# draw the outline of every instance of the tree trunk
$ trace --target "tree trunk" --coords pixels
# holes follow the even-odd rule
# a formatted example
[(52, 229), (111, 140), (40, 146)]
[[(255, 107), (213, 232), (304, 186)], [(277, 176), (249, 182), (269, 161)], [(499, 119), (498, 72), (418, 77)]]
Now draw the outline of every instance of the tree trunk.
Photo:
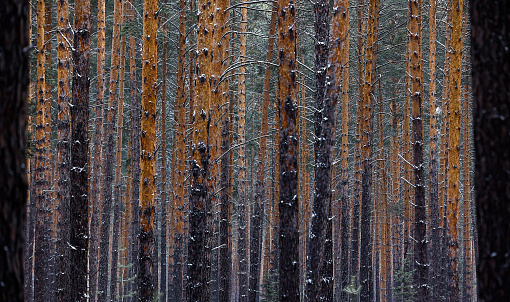
[(211, 122), (212, 114), (210, 108), (210, 104), (212, 97), (211, 82), (213, 59), (212, 45), (211, 41), (213, 37), (212, 26), (214, 22), (214, 8), (211, 2), (203, 0), (198, 3), (197, 54), (195, 73), (196, 93), (193, 97), (194, 101), (194, 125), (191, 152), (190, 156), (191, 160), (190, 167), (191, 174), (189, 228), (188, 263), (188, 282), (186, 286), (186, 297), (189, 302), (208, 301), (210, 296), (210, 288), (209, 283), (210, 275), (211, 255), (210, 236), (211, 229), (209, 229), (210, 224), (211, 196), (214, 192), (209, 192), (209, 174), (210, 165), (209, 161), (210, 153), (209, 126)]
[(175, 147), (175, 158), (172, 171), (172, 180), (174, 188), (173, 209), (175, 225), (175, 230), (172, 231), (175, 243), (173, 249), (174, 273), (173, 286), (174, 298), (177, 302), (182, 300), (182, 290), (185, 284), (183, 279), (184, 263), (183, 258), (185, 246), (184, 243), (184, 222), (185, 218), (184, 205), (185, 200), (186, 158), (186, 134), (187, 130), (186, 111), (185, 63), (186, 43), (186, 0), (179, 0), (179, 6), (180, 10), (179, 15), (179, 24), (177, 78), (176, 96), (174, 113), (177, 130), (174, 135), (173, 144)]
[(139, 274), (138, 295), (139, 301), (148, 302), (154, 300), (155, 281), (157, 277), (157, 273), (153, 268), (154, 243), (155, 239), (154, 230), (155, 215), (154, 210), (155, 184), (155, 178), (156, 122), (156, 104), (157, 82), (157, 32), (158, 20), (157, 16), (158, 4), (156, 0), (144, 1), (142, 68), (142, 105), (140, 159), (140, 168), (141, 172), (140, 183), (140, 209), (139, 258)]
[(57, 301), (63, 302), (70, 300), (68, 284), (69, 276), (69, 248), (68, 244), (69, 240), (69, 216), (70, 210), (69, 206), (70, 198), (70, 148), (70, 126), (69, 105), (71, 97), (69, 89), (69, 81), (70, 65), (68, 45), (69, 37), (68, 4), (68, 0), (57, 2), (58, 25), (57, 46), (57, 50), (58, 94), (58, 116), (57, 129), (58, 133), (57, 154), (56, 160), (58, 164), (57, 188), (57, 199), (59, 203), (58, 214), (57, 255), (57, 273), (56, 278), (57, 284)]
[[(140, 102), (137, 91), (137, 75), (136, 71), (137, 67), (136, 61), (137, 53), (137, 44), (133, 33), (129, 37), (129, 55), (130, 77), (130, 105), (131, 127), (130, 140), (132, 144), (132, 156), (130, 161), (131, 165), (131, 177), (127, 179), (131, 182), (132, 191), (128, 191), (128, 200), (127, 202), (131, 204), (132, 216), (130, 227), (130, 240), (131, 242), (130, 261), (133, 265), (129, 277), (131, 279), (138, 275), (139, 268), (137, 259), (139, 248), (139, 241), (138, 243), (140, 209), (139, 200), (140, 170), (140, 127), (141, 109)], [(133, 22), (135, 18), (135, 12), (132, 0), (130, 0), (128, 7), (129, 22)], [(131, 285), (131, 293), (136, 291), (139, 279), (137, 277)]]
[[(162, 56), (162, 87), (161, 94), (162, 92), (161, 107), (161, 154), (160, 173), (161, 181), (160, 196), (161, 218), (161, 233), (160, 256), (160, 267), (161, 271), (159, 291), (161, 301), (166, 301), (166, 297), (167, 293), (166, 288), (167, 280), (166, 282), (167, 265), (166, 261), (167, 257), (166, 251), (167, 233), (167, 210), (168, 206), (166, 190), (167, 191), (166, 179), (167, 159), (167, 133), (166, 135), (167, 127), (166, 128), (167, 120), (167, 109), (166, 111), (167, 99), (166, 93), (167, 87), (167, 40), (164, 36)], [(166, 37), (167, 33), (166, 26), (163, 31), (163, 33)], [(175, 146), (175, 141), (172, 145)]]
[(75, 27), (73, 59), (74, 63), (73, 82), (73, 96), (71, 110), (71, 174), (70, 178), (71, 184), (71, 197), (70, 204), (71, 212), (70, 219), (71, 223), (70, 246), (70, 263), (72, 263), (70, 271), (70, 284), (71, 296), (70, 301), (87, 301), (87, 278), (88, 274), (87, 261), (89, 237), (88, 214), (88, 153), (89, 92), (90, 82), (89, 74), (90, 52), (90, 0), (75, 2)]
[[(315, 31), (315, 103), (314, 126), (316, 139), (314, 143), (315, 159), (315, 172), (313, 212), (311, 223), (309, 250), (308, 279), (306, 291), (309, 301), (333, 300), (333, 294), (332, 219), (332, 190), (331, 186), (332, 148), (334, 144), (335, 122), (335, 109), (337, 101), (328, 91), (335, 88), (335, 79), (327, 78), (328, 63), (335, 65), (335, 62), (328, 62), (329, 50), (329, 1), (318, 0), (314, 3), (315, 17), (314, 27)], [(337, 59), (342, 60), (341, 55)]]
[(244, 302), (249, 301), (250, 295), (250, 284), (249, 259), (248, 255), (249, 247), (249, 236), (250, 232), (249, 225), (251, 218), (249, 214), (249, 205), (247, 201), (246, 160), (246, 150), (245, 146), (246, 138), (245, 128), (246, 120), (246, 113), (245, 68), (243, 64), (245, 62), (246, 50), (247, 14), (246, 5), (241, 6), (240, 35), (240, 64), (238, 82), (238, 127), (237, 131), (238, 135), (239, 154), (238, 161), (238, 189), (239, 225), (239, 292), (239, 301)]
[(89, 296), (92, 302), (96, 301), (98, 285), (98, 268), (100, 231), (102, 219), (103, 181), (103, 166), (101, 165), (103, 158), (104, 130), (103, 116), (104, 114), (104, 84), (105, 73), (104, 69), (105, 63), (105, 5), (105, 0), (98, 0), (97, 47), (97, 68), (96, 74), (97, 90), (96, 101), (94, 107), (95, 116), (94, 145), (94, 160), (92, 169), (94, 172), (91, 182), (92, 190), (92, 208), (90, 228), (90, 252), (89, 267), (90, 271), (89, 282)]
[(430, 243), (428, 251), (430, 256), (429, 279), (430, 288), (432, 289), (430, 298), (436, 302), (439, 298), (439, 289), (440, 260), (441, 256), (440, 249), (440, 229), (439, 224), (440, 218), (438, 189), (439, 185), (438, 180), (439, 165), (437, 120), (439, 116), (438, 111), (436, 93), (436, 0), (429, 0), (429, 88), (430, 126), (429, 167), (429, 233), (428, 237)]
[(24, 302), (24, 256), (27, 186), (26, 153), (26, 106), (28, 98), (29, 72), (29, 58), (27, 48), (29, 44), (28, 28), (30, 23), (28, 16), (29, 5), (27, 1), (10, 0), (12, 1), (4, 1), (0, 7), (0, 22), (1, 26), (0, 43), (0, 154), (0, 164), (2, 168), (0, 174), (0, 242), (1, 247), (0, 254), (0, 279), (3, 283), (0, 287), (0, 300), (7, 302)]
[(422, 0), (414, 0), (409, 2), (409, 17), (408, 29), (410, 42), (411, 62), (411, 88), (412, 110), (413, 137), (414, 177), (414, 236), (414, 263), (415, 267), (414, 274), (414, 282), (417, 292), (417, 299), (420, 301), (427, 301), (429, 297), (428, 288), (428, 268), (427, 245), (426, 228), (427, 212), (425, 200), (425, 179), (423, 153), (423, 129), (422, 116), (423, 108), (422, 104), (423, 84), (422, 55)]
[(51, 129), (51, 103), (47, 96), (46, 91), (47, 87), (45, 73), (46, 62), (45, 51), (45, 19), (46, 5), (44, 0), (38, 0), (37, 5), (37, 76), (38, 81), (37, 90), (36, 144), (35, 157), (35, 192), (34, 196), (37, 207), (36, 214), (34, 247), (34, 301), (45, 301), (49, 296), (50, 287), (49, 282), (50, 236), (49, 223), (50, 213), (49, 209), (51, 185), (50, 181), (51, 169), (50, 139)]
[(450, 68), (451, 72), (449, 95), (450, 113), (449, 118), (450, 122), (448, 164), (448, 182), (447, 205), (447, 224), (448, 262), (449, 269), (451, 274), (448, 278), (449, 299), (452, 301), (457, 301), (459, 297), (458, 272), (458, 239), (457, 230), (459, 214), (459, 175), (460, 153), (460, 122), (461, 78), (462, 50), (463, 47), (462, 38), (462, 24), (463, 0), (452, 0), (451, 4), (452, 18), (452, 45), (451, 64)]
[[(332, 99), (337, 101), (342, 100), (342, 123), (341, 146), (341, 163), (340, 206), (341, 216), (340, 225), (341, 229), (340, 256), (340, 275), (339, 286), (337, 295), (340, 301), (348, 299), (343, 289), (347, 286), (349, 278), (348, 268), (349, 244), (349, 211), (350, 207), (349, 202), (349, 173), (348, 169), (349, 149), (349, 65), (349, 21), (350, 15), (349, 0), (336, 0), (334, 6), (337, 10), (333, 10), (333, 23), (331, 37), (331, 41), (330, 64), (332, 64), (331, 73), (331, 85), (328, 89)], [(340, 83), (343, 85), (340, 89)], [(334, 61), (340, 59), (340, 61)], [(338, 213), (333, 214), (338, 215)]]
[(280, 251), (279, 260), (279, 296), (280, 301), (299, 301), (300, 297), (299, 288), (299, 229), (298, 216), (299, 204), (297, 188), (298, 178), (298, 158), (299, 148), (296, 117), (298, 109), (296, 99), (297, 94), (296, 75), (297, 66), (296, 57), (296, 7), (293, 0), (279, 0), (279, 18), (278, 30), (279, 60), (278, 96), (279, 112), (279, 126), (280, 130), (279, 145), (280, 178), (279, 183), (279, 247)]

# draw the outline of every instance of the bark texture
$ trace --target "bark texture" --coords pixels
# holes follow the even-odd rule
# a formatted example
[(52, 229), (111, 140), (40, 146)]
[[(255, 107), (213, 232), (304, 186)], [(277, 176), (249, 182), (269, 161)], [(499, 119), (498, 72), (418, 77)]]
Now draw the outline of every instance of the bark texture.
[(154, 261), (153, 257), (154, 253), (155, 237), (154, 232), (155, 210), (154, 202), (155, 192), (156, 138), (156, 104), (157, 82), (157, 63), (158, 59), (157, 52), (158, 0), (150, 0), (144, 2), (143, 36), (142, 63), (142, 100), (140, 160), (140, 208), (139, 263), (139, 270), (138, 299), (142, 302), (149, 302), (154, 299), (155, 283), (157, 276), (157, 271), (154, 270)]
[[(332, 158), (332, 149), (334, 144), (335, 122), (335, 110), (337, 99), (333, 99), (330, 94), (326, 94), (328, 88), (326, 82), (332, 83), (327, 79), (328, 65), (329, 53), (329, 35), (330, 27), (329, 0), (318, 0), (314, 3), (315, 19), (314, 25), (315, 33), (315, 105), (314, 124), (315, 140), (314, 144), (315, 158), (315, 171), (313, 213), (311, 220), (311, 231), (309, 245), (308, 279), (306, 291), (308, 301), (332, 300), (333, 296), (332, 217), (332, 190), (331, 186)], [(341, 55), (338, 59), (342, 59)]]
[(299, 301), (300, 297), (299, 288), (299, 233), (298, 212), (299, 208), (298, 191), (298, 166), (299, 142), (297, 130), (297, 116), (298, 112), (296, 74), (297, 70), (296, 53), (296, 18), (297, 8), (293, 0), (279, 0), (278, 44), (279, 70), (278, 85), (279, 125), (280, 130), (279, 145), (279, 227), (279, 247), (280, 251), (279, 260), (279, 301)]
[(75, 27), (73, 59), (74, 64), (73, 73), (73, 91), (71, 111), (71, 173), (70, 177), (71, 185), (70, 215), (71, 231), (69, 244), (73, 247), (70, 251), (70, 263), (71, 263), (69, 288), (71, 289), (70, 301), (87, 301), (88, 251), (89, 238), (88, 199), (88, 148), (89, 94), (90, 80), (89, 76), (91, 23), (90, 18), (90, 0), (84, 0), (75, 2)]

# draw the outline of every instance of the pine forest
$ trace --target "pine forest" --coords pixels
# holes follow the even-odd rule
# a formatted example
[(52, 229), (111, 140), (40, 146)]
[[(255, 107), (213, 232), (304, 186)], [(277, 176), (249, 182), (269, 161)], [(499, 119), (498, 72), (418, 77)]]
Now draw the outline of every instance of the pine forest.
[[(486, 61), (472, 61), (472, 18), (480, 18), (470, 6), (483, 1), (449, 0), (26, 0), (26, 46), (28, 57), (26, 121), (26, 217), (24, 238), (22, 294), (26, 302), (71, 301), (187, 301), (191, 302), (334, 301), (370, 302), (375, 301), (508, 301), (508, 296), (493, 300), (479, 299), (478, 281), (477, 262), (504, 256), (477, 250), (475, 165), (474, 95), (494, 91), (473, 87), (472, 64)], [(499, 40), (508, 43), (508, 8), (506, 36)]]

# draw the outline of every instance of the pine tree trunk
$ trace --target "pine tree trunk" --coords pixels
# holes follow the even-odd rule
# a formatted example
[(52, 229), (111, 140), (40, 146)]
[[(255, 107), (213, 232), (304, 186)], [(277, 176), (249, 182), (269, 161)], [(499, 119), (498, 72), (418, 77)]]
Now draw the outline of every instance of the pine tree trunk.
[[(140, 209), (139, 200), (140, 168), (140, 128), (141, 108), (137, 90), (137, 67), (136, 63), (137, 51), (137, 45), (135, 37), (132, 33), (129, 37), (129, 55), (130, 77), (130, 109), (131, 125), (130, 142), (132, 143), (131, 170), (131, 177), (127, 179), (131, 182), (132, 191), (128, 191), (128, 201), (131, 205), (132, 217), (130, 227), (130, 233), (131, 249), (129, 257), (132, 264), (132, 268), (129, 277), (131, 279), (138, 275), (138, 261), (139, 241), (138, 243)], [(131, 0), (128, 6), (128, 21), (133, 22), (135, 18), (135, 11), (133, 7), (133, 1)], [(130, 284), (130, 293), (134, 293), (137, 289), (138, 283), (138, 278)]]
[(279, 74), (278, 83), (279, 125), (280, 130), (279, 147), (280, 176), (279, 181), (279, 248), (280, 252), (279, 259), (279, 301), (299, 301), (300, 297), (299, 288), (299, 229), (298, 216), (299, 204), (297, 188), (298, 179), (298, 159), (299, 147), (297, 128), (297, 97), (296, 72), (297, 68), (296, 55), (296, 30), (295, 26), (297, 9), (293, 0), (279, 0), (278, 44), (279, 48)]
[(89, 75), (90, 53), (90, 0), (75, 2), (75, 27), (73, 59), (74, 64), (73, 73), (73, 96), (71, 110), (71, 174), (70, 179), (71, 183), (70, 218), (71, 223), (70, 246), (70, 260), (71, 266), (69, 287), (71, 291), (70, 301), (87, 301), (87, 282), (88, 270), (87, 265), (88, 245), (89, 241), (88, 212), (89, 207), (87, 194), (88, 190), (88, 133), (89, 111), (89, 94), (90, 80)]
[(96, 301), (98, 278), (100, 228), (101, 224), (103, 187), (103, 169), (101, 164), (103, 159), (104, 127), (103, 119), (104, 111), (104, 91), (105, 73), (104, 69), (105, 63), (105, 0), (98, 0), (97, 47), (97, 67), (96, 71), (97, 93), (94, 108), (95, 115), (94, 146), (93, 148), (94, 152), (93, 173), (91, 182), (92, 190), (92, 214), (90, 226), (91, 230), (89, 264), (90, 273), (89, 280), (89, 296), (92, 302)]
[(441, 254), (440, 251), (440, 228), (439, 224), (440, 218), (438, 189), (439, 185), (438, 180), (439, 164), (437, 123), (439, 115), (438, 112), (436, 93), (436, 0), (429, 0), (429, 88), (430, 126), (429, 167), (429, 217), (428, 221), (429, 225), (429, 234), (428, 236), (430, 244), (428, 249), (429, 255), (429, 284), (432, 289), (430, 298), (436, 302), (439, 298), (438, 289), (440, 285), (439, 279)]
[[(339, 269), (340, 273), (339, 287), (337, 295), (342, 302), (348, 298), (343, 290), (347, 285), (349, 281), (348, 265), (349, 247), (349, 211), (350, 207), (349, 200), (349, 173), (348, 169), (349, 151), (349, 86), (349, 21), (350, 15), (349, 0), (342, 0), (340, 1), (335, 1), (336, 10), (333, 10), (333, 22), (331, 38), (332, 40), (331, 45), (330, 60), (334, 69), (330, 69), (333, 75), (335, 80), (331, 82), (330, 92), (333, 99), (342, 100), (342, 123), (341, 146), (341, 172), (340, 195), (340, 220), (341, 233), (340, 252), (340, 265)], [(341, 62), (334, 62), (339, 59), (340, 57)], [(343, 86), (340, 89), (340, 80)]]
[(44, 0), (37, 1), (37, 77), (38, 81), (37, 90), (36, 142), (35, 159), (35, 167), (34, 196), (36, 205), (34, 245), (34, 301), (44, 301), (49, 295), (49, 273), (50, 243), (49, 223), (50, 213), (49, 208), (51, 184), (50, 182), (51, 168), (50, 163), (51, 159), (50, 150), (51, 101), (46, 98), (46, 84), (45, 69), (46, 65), (45, 48), (45, 27), (44, 29), (45, 19), (46, 5)]
[(174, 135), (175, 157), (175, 161), (173, 162), (172, 179), (175, 193), (173, 199), (173, 209), (175, 225), (175, 230), (173, 230), (174, 242), (173, 254), (174, 268), (173, 286), (174, 298), (177, 302), (183, 300), (182, 293), (184, 286), (183, 272), (185, 268), (183, 258), (185, 246), (184, 243), (184, 224), (185, 216), (184, 212), (186, 168), (185, 164), (186, 160), (186, 135), (187, 130), (186, 111), (185, 63), (186, 43), (186, 0), (180, 0), (179, 3), (180, 12), (179, 17), (179, 28), (177, 78), (175, 109), (174, 115), (177, 126), (177, 130)]
[(69, 206), (70, 198), (70, 148), (70, 126), (69, 105), (71, 97), (69, 86), (70, 67), (69, 53), (67, 41), (69, 41), (68, 0), (57, 2), (58, 25), (57, 46), (57, 50), (58, 94), (58, 116), (57, 129), (58, 133), (57, 154), (56, 160), (58, 164), (57, 188), (57, 199), (59, 203), (58, 214), (57, 255), (57, 273), (56, 277), (57, 295), (57, 301), (63, 302), (70, 300), (68, 287), (69, 273), (69, 247), (67, 243), (69, 242), (69, 216), (70, 210)]
[(451, 73), (449, 93), (450, 125), (449, 137), (448, 170), (447, 215), (447, 220), (448, 266), (451, 274), (448, 278), (448, 286), (449, 292), (448, 296), (451, 301), (457, 301), (459, 297), (458, 262), (458, 237), (457, 230), (459, 214), (459, 175), (460, 153), (460, 121), (461, 79), (462, 50), (463, 46), (462, 33), (463, 0), (452, 0), (451, 4), (452, 18), (452, 44), (451, 65), (450, 67)]
[[(314, 119), (315, 141), (314, 145), (315, 157), (315, 173), (313, 211), (311, 222), (310, 239), (308, 256), (310, 260), (308, 264), (306, 293), (309, 301), (333, 300), (333, 295), (332, 218), (332, 190), (331, 186), (332, 150), (334, 144), (335, 122), (335, 110), (337, 99), (332, 97), (330, 93), (326, 94), (330, 88), (325, 84), (335, 85), (335, 80), (327, 77), (328, 64), (333, 62), (328, 62), (329, 52), (329, 1), (318, 0), (314, 3), (315, 19), (314, 27), (315, 31), (315, 109)], [(342, 59), (341, 55), (338, 59)]]
[[(167, 121), (167, 109), (166, 111), (167, 99), (166, 93), (167, 87), (167, 42), (165, 37), (163, 42), (162, 61), (162, 87), (161, 94), (162, 92), (161, 107), (161, 154), (160, 173), (161, 181), (160, 196), (161, 218), (161, 233), (160, 256), (160, 265), (161, 273), (159, 286), (158, 290), (162, 301), (166, 301), (167, 292), (166, 289), (167, 281), (166, 277), (167, 269), (167, 265), (166, 261), (167, 257), (166, 251), (167, 233), (167, 210), (168, 206), (167, 197), (166, 171), (167, 167), (167, 135), (166, 133), (167, 129), (166, 125)], [(166, 35), (168, 33), (165, 27), (162, 34)], [(175, 147), (175, 142), (173, 144)]]
[(190, 192), (189, 237), (188, 252), (189, 256), (188, 263), (188, 281), (186, 287), (186, 301), (208, 301), (210, 296), (210, 288), (209, 284), (211, 260), (210, 229), (211, 196), (214, 192), (208, 192), (209, 186), (210, 162), (209, 127), (212, 117), (210, 102), (212, 98), (211, 81), (213, 58), (212, 50), (213, 46), (211, 42), (213, 37), (212, 26), (215, 17), (212, 2), (199, 1), (198, 6), (197, 53), (195, 72), (195, 91), (193, 107), (194, 116), (192, 144), (190, 157), (191, 161), (190, 165), (191, 179)]
[(414, 274), (414, 282), (416, 286), (417, 294), (418, 301), (427, 301), (429, 297), (428, 288), (428, 268), (427, 245), (426, 228), (427, 212), (425, 200), (425, 182), (423, 147), (423, 125), (422, 121), (423, 109), (422, 101), (423, 87), (422, 50), (422, 0), (414, 0), (409, 2), (409, 12), (410, 14), (408, 27), (410, 39), (411, 63), (411, 89), (412, 111), (413, 136), (414, 178), (414, 236), (414, 263), (415, 267)]
[[(228, 76), (220, 83), (218, 88), (221, 96), (220, 101), (222, 121), (217, 121), (221, 126), (221, 162), (220, 171), (221, 173), (219, 186), (220, 194), (220, 208), (219, 243), (220, 248), (218, 249), (219, 257), (219, 272), (218, 293), (219, 301), (229, 301), (231, 294), (231, 278), (232, 256), (232, 237), (231, 233), (232, 229), (232, 218), (231, 216), (232, 204), (230, 196), (230, 153), (230, 116), (229, 112), (232, 101), (229, 92), (229, 83)], [(220, 49), (221, 60), (222, 64), (221, 69), (222, 76), (231, 61), (228, 58), (230, 51), (230, 11), (226, 9), (230, 6), (230, 1), (221, 1), (220, 12), (222, 26), (220, 31), (222, 38), (219, 43), (223, 46)]]
[[(124, 197), (122, 193), (122, 146), (124, 121), (123, 117), (124, 107), (125, 67), (125, 59), (126, 37), (122, 35), (120, 43), (119, 85), (118, 114), (116, 134), (116, 145), (115, 149), (116, 155), (114, 189), (114, 196), (113, 229), (111, 255), (112, 259), (111, 262), (110, 279), (110, 301), (115, 302), (117, 293), (119, 253), (119, 234), (121, 234), (120, 221), (121, 223), (121, 209), (125, 209), (124, 202)], [(125, 23), (126, 17), (126, 11), (127, 5), (123, 2), (122, 23)]]
[(30, 25), (30, 20), (27, 15), (29, 10), (29, 2), (12, 0), (3, 2), (0, 8), (0, 105), (0, 164), (2, 168), (0, 174), (0, 214), (0, 266), (0, 279), (3, 283), (0, 287), (0, 300), (7, 302), (20, 302), (25, 301), (24, 292), (24, 264), (25, 234), (27, 186), (26, 153), (26, 116), (29, 81), (29, 58), (27, 49), (30, 41), (28, 34)]
[(158, 20), (157, 16), (158, 4), (156, 0), (144, 1), (142, 68), (142, 114), (141, 123), (140, 168), (141, 172), (140, 181), (140, 213), (139, 254), (138, 258), (139, 262), (139, 274), (138, 295), (139, 301), (149, 302), (154, 299), (155, 283), (157, 276), (157, 271), (154, 270), (154, 259), (153, 261), (155, 239), (154, 230), (155, 212), (154, 214), (155, 180), (155, 163), (156, 159), (155, 155), (156, 145), (156, 104), (157, 82), (157, 32)]

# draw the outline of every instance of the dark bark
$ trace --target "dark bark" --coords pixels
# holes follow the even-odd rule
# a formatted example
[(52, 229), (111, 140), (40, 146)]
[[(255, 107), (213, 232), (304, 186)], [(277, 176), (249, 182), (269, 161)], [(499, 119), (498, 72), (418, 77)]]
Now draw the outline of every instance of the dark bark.
[(328, 66), (329, 46), (329, 0), (317, 0), (314, 5), (315, 15), (315, 104), (314, 125), (316, 138), (314, 143), (315, 157), (315, 181), (313, 210), (308, 258), (308, 264), (306, 292), (308, 301), (331, 301), (333, 297), (333, 270), (332, 247), (332, 203), (331, 173), (332, 169), (331, 151), (334, 144), (333, 140), (335, 129), (335, 110), (336, 100), (326, 93), (326, 82)]
[(90, 0), (84, 0), (75, 2), (75, 29), (73, 59), (74, 63), (73, 82), (73, 93), (71, 111), (71, 194), (70, 206), (71, 212), (70, 216), (71, 226), (70, 242), (71, 247), (70, 254), (70, 260), (71, 266), (69, 287), (71, 291), (71, 301), (87, 301), (87, 277), (88, 273), (87, 262), (89, 237), (88, 218), (88, 153), (89, 90), (90, 82), (89, 74), (90, 52)]
[(510, 95), (508, 85), (510, 78), (510, 53), (508, 49), (510, 42), (510, 6), (504, 1), (473, 0), (470, 5), (471, 14), (472, 72), (473, 76), (475, 153), (477, 157), (475, 163), (475, 182), (477, 206), (478, 254), (479, 261), (477, 266), (479, 295), (480, 301), (505, 301), (510, 295), (510, 270), (508, 257), (510, 229), (508, 222), (510, 218), (510, 209), (508, 205), (510, 198), (510, 178), (508, 172), (510, 168), (510, 138), (508, 134), (510, 130)]
[[(238, 244), (239, 272), (238, 276), (239, 280), (239, 301), (242, 302), (248, 301), (248, 259), (247, 252), (248, 254), (247, 239), (247, 217), (246, 196), (243, 194), (238, 196), (238, 224), (239, 228), (238, 233)], [(240, 192), (244, 192), (244, 190), (240, 190)]]
[(28, 1), (15, 0), (3, 1), (0, 7), (0, 147), (0, 209), (0, 266), (0, 279), (2, 283), (0, 287), (0, 300), (7, 302), (24, 302), (24, 255), (26, 210), (27, 188), (26, 153), (26, 107), (28, 96), (29, 68), (28, 46), (29, 42), (28, 31), (29, 26), (28, 13)]
[(279, 17), (278, 34), (279, 60), (278, 99), (277, 103), (279, 108), (279, 161), (280, 165), (279, 178), (280, 193), (279, 202), (279, 248), (280, 252), (279, 259), (279, 297), (282, 302), (300, 300), (299, 283), (299, 203), (297, 190), (298, 186), (298, 164), (299, 144), (297, 128), (297, 118), (298, 108), (296, 99), (297, 91), (296, 72), (297, 68), (296, 55), (296, 7), (293, 0), (279, 0)]
[[(129, 40), (129, 56), (130, 60), (129, 64), (130, 68), (130, 105), (131, 127), (130, 139), (132, 143), (132, 155), (131, 159), (132, 179), (132, 192), (128, 192), (131, 200), (126, 201), (131, 203), (132, 215), (131, 214), (132, 219), (130, 229), (130, 242), (132, 242), (131, 246), (129, 262), (133, 264), (129, 277), (132, 278), (138, 274), (138, 262), (137, 260), (139, 248), (138, 238), (137, 237), (139, 233), (139, 194), (140, 172), (140, 127), (141, 105), (137, 90), (137, 72), (136, 57), (137, 51), (135, 37), (130, 35)], [(137, 284), (131, 284), (131, 289), (132, 293), (137, 287)], [(133, 283), (137, 283), (138, 279), (137, 277)], [(133, 15), (130, 15), (130, 19), (132, 22)], [(131, 4), (133, 4), (133, 0), (130, 0)]]
[(57, 13), (62, 18), (58, 18), (58, 29), (61, 34), (57, 36), (58, 48), (58, 61), (57, 65), (58, 73), (58, 114), (57, 129), (58, 133), (57, 152), (57, 189), (58, 213), (56, 251), (56, 282), (57, 290), (56, 297), (57, 301), (69, 301), (68, 278), (69, 280), (69, 222), (70, 182), (70, 126), (69, 103), (70, 99), (69, 86), (70, 63), (67, 42), (63, 39), (68, 39), (69, 35), (68, 8), (68, 1), (59, 1), (57, 4)]
[(120, 189), (120, 184), (117, 184), (115, 190), (115, 196), (113, 210), (113, 227), (112, 240), (111, 253), (110, 274), (111, 278), (110, 285), (110, 301), (115, 302), (116, 300), (116, 296), (118, 277), (119, 249), (118, 251), (119, 245), (120, 221), (120, 215), (122, 199)]
[[(261, 249), (262, 221), (262, 217), (263, 213), (262, 206), (259, 202), (254, 202), (252, 208), (251, 214), (249, 219), (251, 220), (250, 241), (250, 260), (249, 279), (248, 302), (254, 302), (258, 301), (259, 277), (260, 273)], [(250, 161), (252, 162), (252, 169), (254, 161)], [(253, 150), (251, 152), (253, 155)]]
[(223, 117), (222, 138), (221, 153), (225, 154), (221, 159), (221, 185), (220, 222), (220, 242), (219, 255), (220, 259), (219, 268), (219, 301), (229, 301), (231, 293), (231, 288), (230, 281), (231, 277), (232, 243), (230, 239), (231, 219), (231, 205), (229, 199), (229, 156), (226, 155), (230, 146), (230, 139), (229, 130), (230, 128), (228, 115)]

